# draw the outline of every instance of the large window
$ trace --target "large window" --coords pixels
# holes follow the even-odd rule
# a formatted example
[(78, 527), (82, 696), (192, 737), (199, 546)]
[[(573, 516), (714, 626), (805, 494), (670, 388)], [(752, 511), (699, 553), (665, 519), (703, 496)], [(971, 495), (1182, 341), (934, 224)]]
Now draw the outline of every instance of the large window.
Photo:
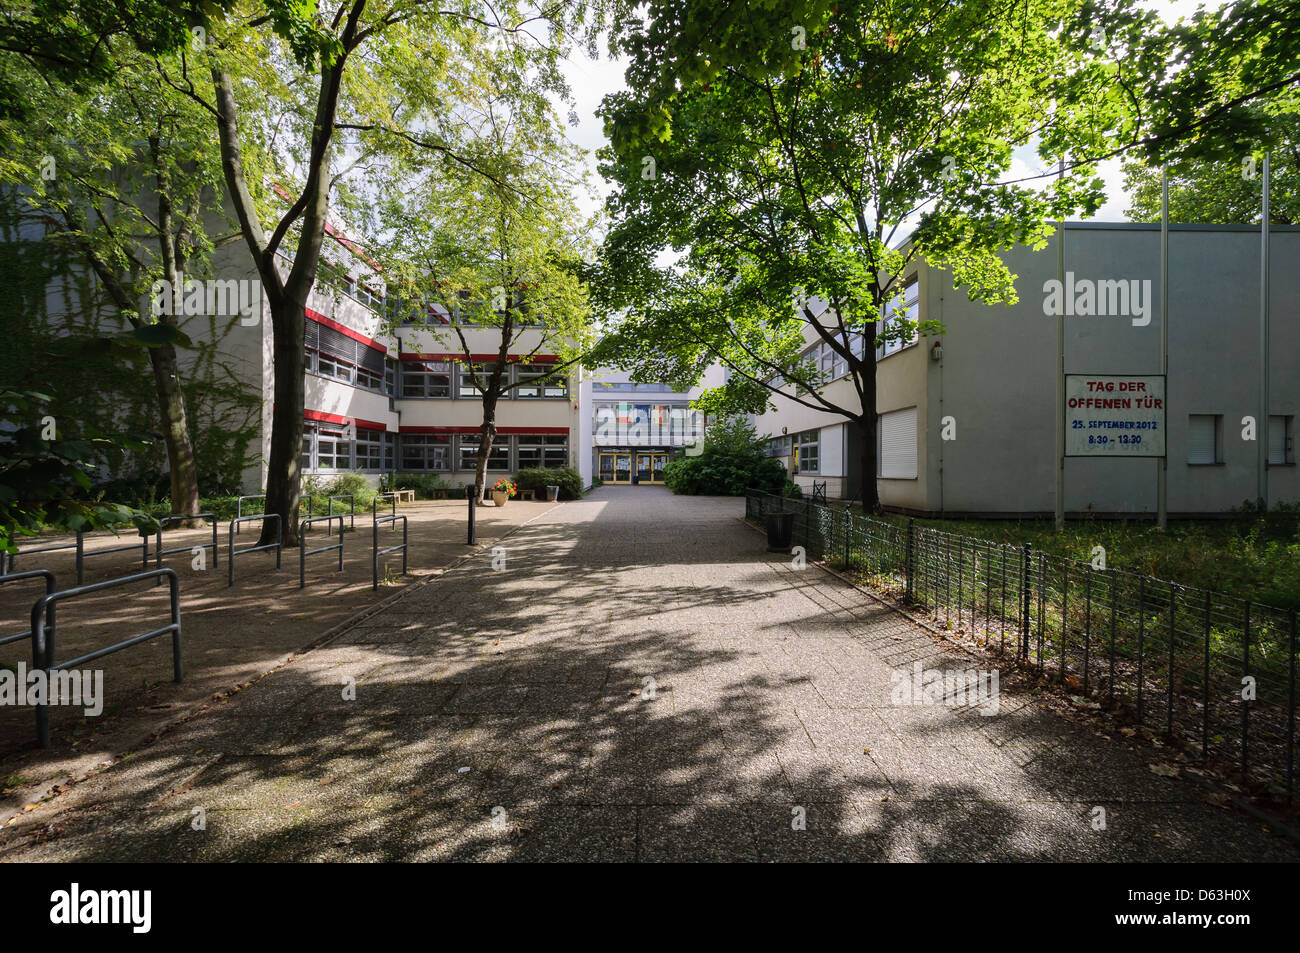
[(911, 407), (879, 415), (878, 420), (878, 435), (877, 476), (888, 479), (916, 479), (918, 475), (918, 462), (917, 407)]
[(517, 465), (518, 469), (533, 468), (557, 468), (567, 466), (568, 462), (567, 435), (520, 435), (517, 439)]
[(1268, 437), (1269, 438), (1268, 463), (1272, 465), (1283, 465), (1295, 463), (1293, 430), (1294, 416), (1270, 415)]
[(383, 351), (365, 344), (339, 331), (308, 318), (305, 329), (305, 347), (306, 369), (311, 372), (375, 391), (385, 392), (385, 356)]
[[(459, 438), (459, 471), (474, 471), (477, 466), (477, 460), (480, 444), (480, 437), (476, 435), (466, 435)], [(497, 436), (494, 440), (489, 454), (487, 469), (491, 471), (508, 471), (510, 467), (509, 438)]]
[(404, 470), (427, 471), (444, 471), (450, 469), (451, 455), (451, 438), (447, 436), (423, 434), (402, 434), (401, 439), (400, 468)]
[(480, 380), (486, 383), (492, 372), (496, 362), (481, 362), (483, 363), (465, 364), (459, 365), (459, 384), (458, 397), (469, 398), (481, 397), (481, 391), (476, 385), (476, 380)]
[[(914, 278), (904, 289), (901, 305), (896, 301), (891, 301), (887, 307), (881, 331), (899, 326), (904, 320), (915, 324), (919, 314), (919, 282)], [(894, 340), (881, 343), (877, 348), (877, 359), (886, 357), (916, 343), (917, 339), (915, 331), (905, 340)]]
[(421, 362), (403, 361), (401, 369), (401, 396), (405, 398), (450, 398), (452, 390), (452, 366), (450, 362)]
[(568, 396), (567, 375), (562, 372), (540, 383), (536, 382), (551, 372), (553, 365), (538, 363), (520, 363), (515, 367), (515, 380), (519, 382), (507, 396), (521, 399), (540, 398), (564, 398)]
[(317, 428), (316, 439), (316, 470), (346, 470), (352, 468), (351, 447), (342, 430), (329, 425), (322, 425)]
[(1212, 465), (1221, 462), (1221, 415), (1188, 415), (1188, 465)]
[(359, 470), (372, 470), (377, 471), (383, 469), (384, 463), (384, 433), (376, 430), (358, 429), (356, 433), (356, 439), (354, 447), (354, 461), (353, 468)]
[(794, 464), (794, 473), (811, 473), (815, 474), (819, 472), (819, 430), (811, 430), (801, 433), (793, 438)]

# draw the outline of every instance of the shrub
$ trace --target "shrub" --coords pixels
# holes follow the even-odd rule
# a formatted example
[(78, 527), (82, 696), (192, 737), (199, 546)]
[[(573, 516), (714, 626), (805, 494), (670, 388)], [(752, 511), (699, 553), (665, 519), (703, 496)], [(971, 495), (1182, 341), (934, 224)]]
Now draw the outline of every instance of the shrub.
[(753, 425), (743, 418), (729, 418), (714, 424), (706, 436), (704, 448), (699, 456), (682, 458), (668, 462), (664, 472), (664, 484), (674, 493), (690, 495), (743, 495), (748, 488), (755, 488), (781, 494), (788, 480), (784, 466), (777, 460), (766, 455), (764, 441), (758, 438)]
[(434, 496), (433, 490), (446, 490), (454, 487), (439, 474), (423, 473), (397, 473), (391, 482), (391, 489), (413, 490), (421, 498), (428, 499)]
[(338, 476), (330, 483), (326, 485), (321, 495), (325, 497), (334, 496), (352, 495), (357, 509), (369, 507), (378, 492), (362, 474), (356, 473), (343, 473)]
[(531, 490), (543, 492), (545, 486), (560, 486), (560, 499), (579, 499), (583, 492), (583, 481), (578, 471), (570, 467), (561, 468), (524, 468), (515, 475), (521, 490)]

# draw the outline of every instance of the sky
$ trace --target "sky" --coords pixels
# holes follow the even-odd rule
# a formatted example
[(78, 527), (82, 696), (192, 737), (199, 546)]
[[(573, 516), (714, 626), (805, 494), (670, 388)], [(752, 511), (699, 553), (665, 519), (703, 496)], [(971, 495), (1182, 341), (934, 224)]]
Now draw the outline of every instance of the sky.
[[(569, 137), (574, 143), (588, 151), (593, 183), (602, 199), (609, 190), (596, 171), (595, 150), (606, 144), (602, 123), (595, 113), (604, 96), (626, 88), (623, 76), (626, 62), (610, 59), (606, 50), (598, 61), (590, 59), (576, 50), (566, 62), (565, 70), (576, 106), (579, 124), (569, 129)], [(1096, 221), (1128, 221), (1125, 212), (1128, 202), (1123, 186), (1119, 159), (1100, 163), (1099, 172), (1106, 184), (1107, 201), (1090, 220)], [(1158, 11), (1166, 21), (1172, 23), (1183, 17), (1190, 16), (1202, 4), (1201, 0), (1142, 0), (1143, 5)], [(1041, 173), (1032, 146), (1016, 151), (1008, 179)], [(596, 203), (583, 202), (584, 212), (596, 211)], [(1209, 0), (1203, 4), (1209, 8), (1222, 5), (1221, 0)], [(563, 108), (560, 115), (568, 115), (568, 108)]]

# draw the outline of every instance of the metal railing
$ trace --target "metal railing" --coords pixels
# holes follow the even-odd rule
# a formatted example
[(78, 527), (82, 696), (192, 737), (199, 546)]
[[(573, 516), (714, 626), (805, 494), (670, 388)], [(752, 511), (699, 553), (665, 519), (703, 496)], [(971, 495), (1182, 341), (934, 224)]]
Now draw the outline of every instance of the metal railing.
[[(245, 519), (245, 515), (243, 511), (243, 505), (245, 500), (261, 500), (265, 501), (266, 497), (264, 493), (260, 495), (245, 495), (237, 497), (236, 505), (235, 524), (241, 524)], [(236, 528), (236, 533), (240, 532), (240, 528)]]
[[(276, 556), (276, 569), (281, 568), (282, 544), (282, 524), (278, 513), (267, 513), (239, 517), (231, 521), (228, 527), (228, 588), (234, 584), (235, 562), (235, 556), (275, 548)], [(234, 547), (234, 537), (243, 522), (264, 521), (268, 519), (275, 520), (276, 532), (276, 542), (251, 546), (237, 551)]]
[(64, 543), (49, 546), (33, 547), (19, 550), (13, 553), (0, 551), (0, 576), (15, 575), (15, 561), (18, 556), (25, 556), (38, 553), (60, 551), (70, 549), (76, 549), (76, 568), (78, 585), (82, 583), (84, 575), (84, 550), (83, 533), (77, 532), (74, 542)]
[[(44, 568), (0, 575), (0, 584), (38, 578), (43, 578), (45, 585), (45, 594), (48, 595), (56, 590), (56, 579), (53, 573)], [(0, 645), (9, 644), (27, 639), (32, 636), (32, 629), (18, 633), (4, 636), (0, 636)], [(53, 625), (53, 606), (50, 610), (51, 625)]]
[[(327, 516), (333, 517), (334, 500), (347, 500), (349, 504), (349, 509), (347, 514), (339, 514), (349, 516), (349, 527), (355, 530), (355, 502), (353, 494), (341, 494), (328, 497), (328, 505)], [(327, 536), (332, 529), (332, 523), (327, 524)]]
[(1254, 791), (1293, 800), (1295, 783), (1297, 626), (1296, 612), (1236, 597), (1037, 551), (1029, 545), (1009, 545), (929, 528), (871, 518), (843, 509), (751, 490), (746, 497), (746, 518), (760, 519), (772, 512), (794, 513), (794, 542), (804, 546), (809, 559), (820, 559), (881, 591), (926, 611), (944, 628), (960, 631), (995, 653), (1006, 654), (1076, 694), (1095, 698), (1130, 715), (1138, 726), (1159, 731), (1207, 761), (1232, 764)]
[[(163, 556), (184, 552), (191, 552), (196, 548), (212, 550), (214, 569), (219, 566), (218, 517), (213, 513), (197, 513), (193, 514), (172, 514), (160, 518), (155, 541), (155, 568), (162, 568)], [(168, 523), (193, 519), (208, 519), (212, 521), (212, 541), (207, 543), (163, 549), (163, 527)], [(161, 584), (160, 578), (156, 584)]]
[[(309, 517), (299, 522), (300, 588), (305, 588), (305, 565), (307, 556), (336, 550), (338, 550), (338, 570), (343, 572), (344, 564), (344, 546), (343, 513), (331, 516)], [(332, 527), (332, 520), (338, 520), (340, 527), (340, 533), (337, 543), (308, 550), (306, 544), (306, 534), (310, 525), (319, 522), (327, 522), (327, 526)]]
[[(52, 673), (67, 670), (168, 633), (172, 634), (174, 682), (183, 680), (178, 577), (174, 570), (163, 568), (47, 594), (37, 600), (31, 611), (31, 635), (33, 642), (33, 662), (35, 667), (45, 671), (47, 689), (53, 686)], [(60, 663), (55, 664), (56, 634), (54, 607), (57, 602), (137, 582), (160, 577), (167, 577), (170, 590), (170, 624)], [(44, 703), (35, 705), (38, 739), (42, 747), (50, 747), (48, 710)]]
[[(403, 515), (391, 515), (387, 517), (377, 517), (373, 520), (372, 533), (373, 540), (372, 547), (372, 590), (377, 590), (379, 578), (378, 568), (379, 556), (399, 550), (402, 552), (402, 572), (404, 576), (407, 572), (407, 554), (408, 532), (407, 517)], [(395, 523), (400, 520), (402, 525), (402, 543), (381, 549), (379, 545), (379, 526), (383, 523)]]
[(397, 507), (397, 494), (392, 492), (375, 495), (372, 501), (372, 521), (377, 518), (377, 508), (380, 500), (385, 499), (389, 500), (391, 507), (390, 515), (395, 516)]

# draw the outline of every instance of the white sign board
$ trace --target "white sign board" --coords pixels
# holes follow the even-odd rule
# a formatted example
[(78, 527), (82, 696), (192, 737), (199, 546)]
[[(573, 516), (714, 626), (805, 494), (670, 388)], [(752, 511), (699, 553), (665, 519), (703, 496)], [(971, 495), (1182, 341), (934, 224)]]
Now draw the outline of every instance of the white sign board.
[(1065, 452), (1067, 456), (1140, 457), (1161, 457), (1165, 455), (1165, 381), (1163, 375), (1127, 376), (1066, 374)]

